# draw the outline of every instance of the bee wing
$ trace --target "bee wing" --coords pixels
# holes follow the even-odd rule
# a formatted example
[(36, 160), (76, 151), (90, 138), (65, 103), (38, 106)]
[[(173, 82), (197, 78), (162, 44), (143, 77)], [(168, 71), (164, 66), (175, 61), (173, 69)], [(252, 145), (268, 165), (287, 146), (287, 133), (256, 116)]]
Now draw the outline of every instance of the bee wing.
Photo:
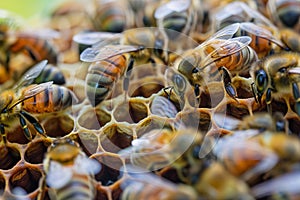
[(230, 25), (229, 25), (225, 27), (218, 31), (210, 37), (209, 36), (208, 41), (212, 40), (213, 39), (228, 39), (232, 38), (235, 33), (236, 33), (240, 26), (240, 23), (235, 23)]
[(22, 87), (29, 85), (33, 82), (35, 78), (39, 76), (42, 71), (43, 71), (46, 66), (48, 62), (47, 60), (43, 60), (32, 67), (26, 72), (23, 75), (20, 79), (16, 84), (13, 89), (16, 90)]
[(82, 174), (96, 174), (101, 170), (101, 166), (99, 162), (93, 159), (91, 159), (87, 157), (83, 156), (77, 156), (76, 160), (75, 158), (74, 171), (75, 169), (77, 173)]
[(30, 89), (25, 91), (20, 99), (26, 99), (31, 97), (41, 92), (46, 90), (46, 89), (51, 87), (53, 83), (52, 81), (44, 83), (43, 83), (36, 85), (35, 85), (31, 88)]
[(106, 40), (108, 40), (114, 37), (116, 37), (117, 34), (116, 33), (104, 32), (81, 32), (73, 36), (73, 41), (80, 44), (93, 45), (97, 43), (102, 42)]
[(71, 179), (73, 175), (73, 172), (71, 168), (69, 167), (65, 167), (59, 163), (54, 161), (51, 161), (50, 165), (49, 170), (46, 176), (46, 182), (49, 187), (57, 189), (64, 187)]
[(106, 46), (99, 48), (91, 47), (93, 48), (88, 48), (83, 51), (80, 56), (80, 60), (86, 62), (93, 62), (102, 60), (118, 55), (126, 53), (128, 53), (140, 50), (143, 47), (139, 47), (130, 45), (106, 45)]
[(191, 3), (190, 0), (172, 0), (158, 7), (155, 11), (154, 16), (156, 19), (160, 19), (165, 17), (173, 12), (180, 12), (184, 11), (188, 9)]
[(251, 42), (251, 38), (247, 36), (240, 36), (242, 37), (231, 38), (233, 39), (224, 40), (224, 43), (222, 44), (213, 51), (208, 55), (206, 57), (203, 61), (202, 64), (203, 67), (207, 66), (212, 63), (218, 60), (231, 55), (240, 51), (247, 46)]
[(163, 117), (171, 118), (175, 118), (178, 112), (175, 106), (171, 101), (166, 98), (162, 96), (156, 96), (153, 100), (151, 104), (150, 109), (152, 113), (152, 114), (157, 115)]
[(225, 114), (217, 113), (216, 112), (213, 116), (214, 121), (218, 126), (219, 127), (229, 130), (233, 130), (237, 128), (239, 124), (240, 122), (241, 124), (241, 120), (238, 119), (227, 115)]
[(122, 183), (121, 184), (121, 188), (125, 188), (126, 187), (130, 184), (134, 184), (139, 183), (144, 185), (148, 185), (148, 184), (152, 185), (156, 187), (160, 187), (165, 189), (176, 190), (176, 185), (171, 182), (150, 172), (145, 171), (143, 168), (141, 168), (131, 165), (128, 164), (126, 165), (119, 170), (122, 172), (128, 172), (131, 178), (128, 179)]
[(255, 24), (251, 22), (244, 22), (240, 24), (240, 28), (259, 37), (266, 39), (273, 42), (274, 43), (283, 48), (285, 48), (285, 46), (280, 40), (276, 39), (270, 31)]
[(287, 194), (285, 193), (292, 194), (299, 194), (300, 192), (300, 172), (298, 171), (299, 172), (294, 172), (288, 173), (256, 185), (252, 188), (252, 192), (256, 198), (260, 198), (262, 197), (271, 195), (275, 193), (280, 193)]
[(300, 67), (294, 67), (296, 68), (292, 68), (288, 70), (288, 73), (293, 74), (300, 74)]

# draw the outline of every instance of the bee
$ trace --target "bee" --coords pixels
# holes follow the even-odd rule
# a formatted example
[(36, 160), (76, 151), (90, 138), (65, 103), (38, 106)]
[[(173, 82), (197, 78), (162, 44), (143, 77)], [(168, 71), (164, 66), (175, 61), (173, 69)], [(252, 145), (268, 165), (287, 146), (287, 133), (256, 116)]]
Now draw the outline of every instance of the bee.
[(40, 75), (35, 78), (33, 83), (37, 84), (41, 83), (48, 82), (52, 81), (54, 83), (52, 84), (62, 85), (66, 83), (65, 77), (62, 71), (57, 67), (51, 64), (49, 64), (45, 66), (45, 67), (40, 74)]
[[(23, 75), (23, 76), (13, 89), (4, 91), (0, 93), (0, 106), (1, 110), (0, 119), (0, 129), (2, 140), (6, 143), (6, 135), (5, 129), (8, 128), (13, 127), (13, 123), (15, 122), (15, 118), (18, 118), (22, 127), (24, 134), (27, 139), (31, 140), (32, 136), (27, 126), (27, 121), (32, 124), (36, 131), (41, 134), (45, 136), (45, 131), (43, 127), (39, 123), (37, 119), (25, 110), (23, 108), (19, 109), (16, 107), (23, 102), (32, 97), (32, 98), (50, 87), (52, 83), (50, 82), (45, 83), (37, 85), (30, 85), (33, 79), (37, 77), (45, 66), (48, 61), (42, 61), (36, 65)], [(20, 92), (20, 88), (22, 91)], [(21, 93), (19, 96), (19, 92)]]
[(287, 134), (289, 133), (288, 126), (288, 121), (284, 118), (283, 114), (279, 112), (275, 112), (275, 113), (271, 115), (270, 113), (266, 112), (262, 112), (260, 113), (254, 113), (253, 115), (245, 116), (242, 120), (218, 113), (214, 113), (214, 122), (220, 127), (225, 129), (234, 131), (241, 130), (257, 130), (257, 133), (263, 132), (267, 130), (269, 131), (273, 131), (284, 132)]
[(162, 48), (161, 40), (159, 40), (155, 37), (157, 29), (145, 28), (146, 29), (128, 30), (122, 33), (94, 45), (90, 48), (85, 49), (80, 56), (81, 61), (87, 62), (91, 62), (86, 79), (86, 93), (92, 105), (95, 106), (105, 99), (111, 90), (114, 83), (116, 83), (119, 78), (124, 76), (124, 82), (123, 87), (124, 91), (127, 91), (129, 82), (129, 78), (134, 65), (143, 64), (149, 62), (153, 63), (157, 62), (152, 59), (152, 55), (157, 55), (162, 56), (168, 53)]
[(218, 159), (223, 163), (227, 170), (247, 181), (264, 173), (268, 172), (274, 168), (281, 160), (285, 160), (285, 162), (297, 162), (300, 156), (300, 140), (295, 136), (280, 132), (266, 131), (258, 134), (258, 133), (250, 129), (250, 130), (237, 131), (231, 136), (224, 137), (219, 141), (214, 149), (214, 152)]
[(36, 118), (31, 115), (34, 114), (49, 113), (58, 112), (64, 110), (71, 106), (74, 101), (77, 101), (77, 99), (73, 92), (66, 87), (53, 84), (53, 82), (47, 82), (39, 84), (31, 84), (34, 80), (39, 75), (46, 65), (47, 61), (42, 61), (29, 70), (24, 75), (16, 85), (13, 89), (4, 91), (0, 94), (1, 120), (1, 135), (5, 137), (5, 127), (9, 127), (10, 124), (14, 122), (13, 119), (17, 117), (20, 119), (20, 123), (27, 139), (31, 140), (32, 136), (27, 126), (27, 121), (33, 125), (37, 132), (45, 136), (45, 132), (42, 126), (38, 122)]
[[(254, 186), (251, 190), (255, 197), (260, 199), (264, 197), (272, 196), (272, 198), (297, 199), (298, 196), (299, 198), (299, 184), (300, 176), (299, 171), (294, 171), (296, 172), (290, 172), (271, 179), (263, 182)], [(291, 184), (286, 184), (289, 183)]]
[[(216, 11), (212, 17), (213, 19), (213, 29), (214, 31), (219, 30), (229, 25), (234, 23), (251, 22), (259, 26), (265, 27), (269, 27), (276, 30), (276, 28), (272, 22), (267, 18), (259, 12), (254, 7), (249, 5), (244, 2), (240, 1), (234, 1), (230, 3), (229, 3), (223, 7), (220, 7), (220, 9)], [(252, 4), (253, 6), (253, 1)]]
[(251, 42), (251, 38), (247, 36), (244, 36), (232, 38), (240, 26), (237, 23), (222, 29), (216, 33), (204, 42), (194, 49), (188, 50), (180, 57), (175, 62), (175, 68), (188, 79), (190, 83), (195, 89), (195, 94), (198, 98), (200, 91), (199, 87), (203, 86), (210, 81), (220, 80), (222, 73), (224, 86), (227, 93), (230, 97), (235, 98), (237, 96), (235, 88), (232, 86), (231, 81), (232, 75), (246, 75), (249, 73), (250, 65), (257, 60), (257, 56), (254, 50), (248, 46)]
[(43, 184), (46, 182), (50, 189), (49, 191), (50, 197), (53, 196), (53, 199), (94, 199), (96, 191), (94, 186), (93, 180), (93, 176), (101, 170), (101, 164), (95, 160), (88, 158), (81, 149), (78, 144), (69, 138), (60, 138), (55, 140), (54, 140), (51, 146), (49, 146), (46, 156), (43, 162), (44, 172), (45, 170), (46, 177)]
[(292, 99), (296, 100), (295, 106), (296, 112), (300, 115), (299, 103), (298, 103), (300, 95), (298, 83), (299, 83), (299, 60), (300, 56), (299, 53), (293, 52), (283, 52), (271, 55), (262, 60), (255, 63), (251, 66), (250, 74), (254, 82), (252, 85), (253, 92), (256, 99), (261, 104), (263, 98), (267, 105), (270, 112), (270, 105), (273, 98), (277, 100), (283, 99), (286, 103), (288, 107), (288, 112), (293, 112), (291, 109), (289, 100)]
[(3, 34), (2, 39), (3, 39), (1, 47), (1, 51), (6, 52), (6, 57), (4, 61), (3, 61), (6, 67), (9, 68), (9, 64), (11, 59), (12, 54), (16, 54), (23, 53), (32, 59), (33, 62), (36, 63), (45, 59), (52, 64), (57, 64), (58, 60), (58, 52), (54, 46), (49, 40), (38, 34), (31, 33), (27, 32), (8, 32)]
[[(163, 28), (168, 36), (168, 38), (176, 39), (178, 36), (171, 33), (181, 33), (186, 35), (190, 35), (191, 32), (195, 30), (198, 16), (197, 17), (198, 12), (196, 10), (197, 1), (191, 0), (171, 0), (169, 1), (163, 1), (156, 9), (154, 13), (154, 17), (156, 18), (158, 27)], [(174, 30), (177, 32), (168, 32), (169, 29)], [(201, 11), (200, 7), (198, 4), (199, 11)]]
[(275, 0), (269, 0), (267, 4), (267, 10), (269, 15), (272, 20), (278, 27), (282, 28), (287, 27), (287, 28), (291, 28), (298, 32), (300, 31), (300, 10), (299, 12), (300, 5), (300, 1), (298, 0), (281, 0), (283, 1)]
[[(153, 198), (170, 200), (177, 199), (187, 199), (191, 200), (197, 199), (197, 194), (193, 188), (187, 185), (181, 184), (175, 184), (163, 178), (151, 173), (147, 173), (142, 169), (128, 165), (127, 165), (122, 169), (125, 171), (123, 177), (125, 177), (121, 184), (121, 187), (123, 190), (121, 197), (122, 200), (139, 199), (153, 199)], [(125, 175), (125, 172), (130, 173)]]
[(132, 28), (134, 24), (133, 15), (131, 11), (130, 7), (127, 1), (121, 0), (123, 1), (109, 0), (94, 0), (95, 12), (94, 11), (93, 21), (95, 29), (95, 30), (99, 31), (103, 31), (119, 33), (124, 31), (129, 28)]

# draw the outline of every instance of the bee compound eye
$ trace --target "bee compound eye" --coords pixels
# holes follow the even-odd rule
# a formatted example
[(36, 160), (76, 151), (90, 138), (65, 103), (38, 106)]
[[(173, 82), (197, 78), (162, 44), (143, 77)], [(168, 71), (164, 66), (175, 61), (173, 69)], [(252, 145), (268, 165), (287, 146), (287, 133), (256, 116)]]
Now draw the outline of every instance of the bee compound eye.
[(262, 92), (263, 91), (266, 89), (268, 81), (268, 78), (266, 72), (263, 70), (259, 70), (256, 76), (256, 82), (258, 91)]
[(184, 78), (180, 75), (179, 74), (175, 74), (173, 78), (173, 81), (177, 90), (181, 92), (184, 92), (186, 88), (186, 82)]

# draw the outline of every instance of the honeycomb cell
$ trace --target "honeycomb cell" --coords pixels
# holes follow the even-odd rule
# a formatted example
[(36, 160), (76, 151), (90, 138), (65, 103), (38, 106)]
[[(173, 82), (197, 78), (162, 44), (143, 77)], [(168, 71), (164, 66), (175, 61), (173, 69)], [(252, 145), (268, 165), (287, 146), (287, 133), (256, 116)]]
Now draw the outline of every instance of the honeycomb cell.
[(113, 112), (113, 116), (116, 121), (119, 122), (137, 123), (148, 116), (148, 108), (146, 104), (141, 99), (137, 98), (131, 98), (130, 100), (122, 103), (117, 106)]
[(6, 185), (5, 177), (0, 171), (0, 196), (2, 196), (4, 192)]
[(123, 161), (116, 155), (105, 153), (100, 153), (98, 154), (94, 154), (94, 155), (90, 157), (93, 158), (99, 161), (100, 162), (102, 167), (100, 172), (99, 173), (95, 175), (95, 179), (99, 182), (101, 182), (101, 185), (106, 186), (112, 185), (113, 184), (118, 180), (121, 178), (120, 175), (120, 169), (123, 165)]
[(47, 136), (55, 138), (58, 137), (62, 137), (67, 135), (73, 130), (74, 124), (74, 120), (69, 115), (65, 114), (60, 114), (62, 115), (55, 115), (47, 117), (43, 125), (45, 129)]
[(173, 129), (173, 125), (171, 121), (168, 119), (161, 117), (153, 115), (150, 116), (146, 118), (146, 119), (142, 121), (137, 125), (136, 130), (137, 137), (140, 137), (146, 133), (147, 133), (154, 129), (162, 129), (166, 128), (169, 129)]
[(80, 132), (82, 131), (78, 132), (78, 142), (83, 151), (85, 152), (87, 156), (89, 156), (95, 153), (96, 153), (97, 149), (99, 145), (98, 143), (98, 139), (96, 135), (91, 131), (87, 132)]
[(30, 143), (27, 147), (24, 154), (24, 158), (28, 163), (35, 164), (40, 164), (43, 162), (44, 156), (47, 151), (47, 148), (51, 145), (51, 141), (48, 139), (40, 139)]
[(0, 147), (0, 169), (7, 170), (13, 168), (21, 159), (21, 157), (19, 149), (17, 147), (9, 145), (6, 145), (6, 146), (2, 144)]
[(206, 109), (194, 109), (192, 110), (188, 110), (180, 112), (177, 117), (186, 127), (189, 127), (200, 130), (205, 132), (209, 130), (211, 126), (211, 118), (208, 110)]
[(77, 120), (79, 126), (90, 130), (98, 130), (111, 120), (111, 115), (103, 109), (99, 108), (86, 107), (86, 108), (82, 110), (79, 114), (78, 118), (78, 122)]
[[(26, 137), (22, 128), (20, 127), (22, 126), (17, 126), (16, 129), (12, 130), (13, 131), (9, 131), (6, 133), (7, 139), (7, 141), (11, 142), (11, 143), (26, 144), (30, 142)], [(32, 138), (34, 138), (36, 134), (35, 135), (36, 131), (31, 124), (27, 124), (29, 130), (32, 135)]]
[(129, 88), (128, 93), (130, 97), (143, 97), (147, 98), (154, 94), (158, 92), (166, 86), (164, 86), (164, 82), (161, 78), (155, 77), (146, 77), (142, 79), (134, 82), (135, 83), (130, 84)]
[(27, 194), (31, 193), (35, 191), (39, 188), (39, 182), (42, 176), (42, 173), (39, 168), (34, 166), (35, 165), (24, 165), (26, 166), (22, 166), (15, 168), (14, 169), (10, 177), (9, 178), (9, 188), (12, 193), (13, 193), (14, 189), (19, 187), (25, 190)]
[(114, 123), (108, 126), (104, 127), (102, 132), (100, 134), (100, 145), (103, 150), (108, 152), (117, 153), (119, 150), (127, 147), (130, 146), (131, 142), (133, 139), (133, 131), (131, 127), (127, 125)]

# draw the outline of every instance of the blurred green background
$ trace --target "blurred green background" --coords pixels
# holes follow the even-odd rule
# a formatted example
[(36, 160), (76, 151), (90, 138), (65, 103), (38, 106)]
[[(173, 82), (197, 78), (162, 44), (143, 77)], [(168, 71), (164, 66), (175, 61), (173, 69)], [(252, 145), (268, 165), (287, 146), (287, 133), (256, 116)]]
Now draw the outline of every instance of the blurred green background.
[(41, 16), (46, 16), (50, 11), (56, 4), (58, 2), (64, 0), (0, 0), (0, 7), (1, 9), (5, 9), (18, 14), (27, 19), (34, 17)]

